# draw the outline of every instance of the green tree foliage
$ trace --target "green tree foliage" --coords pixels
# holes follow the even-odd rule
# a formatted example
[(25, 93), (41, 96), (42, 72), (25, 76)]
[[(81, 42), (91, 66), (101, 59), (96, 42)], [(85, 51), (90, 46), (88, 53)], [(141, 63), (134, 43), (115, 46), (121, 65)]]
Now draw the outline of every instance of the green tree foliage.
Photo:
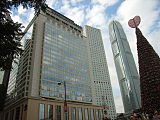
[(22, 29), (23, 27), (21, 23), (15, 22), (14, 22), (10, 16), (11, 12), (10, 11), (12, 7), (13, 7), (17, 8), (20, 4), (21, 5), (25, 8), (34, 8), (36, 12), (40, 9), (44, 10), (45, 8), (44, 4), (45, 0), (0, 0), (0, 70), (6, 70), (10, 69), (10, 65), (8, 65), (9, 61), (11, 61), (15, 58), (20, 55), (22, 51), (21, 44), (20, 40), (23, 35)]

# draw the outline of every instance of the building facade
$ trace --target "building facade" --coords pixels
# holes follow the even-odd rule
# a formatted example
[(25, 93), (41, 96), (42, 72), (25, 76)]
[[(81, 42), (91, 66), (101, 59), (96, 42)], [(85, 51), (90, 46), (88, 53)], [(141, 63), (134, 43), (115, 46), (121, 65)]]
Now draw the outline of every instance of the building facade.
[(45, 13), (41, 11), (39, 15), (36, 15), (26, 29), (26, 33), (22, 40), (24, 44), (24, 51), (21, 57), (18, 62), (18, 68), (15, 64), (15, 69), (11, 72), (6, 102), (5, 112), (4, 119), (9, 119), (13, 117), (13, 120), (16, 119), (28, 120), (35, 119), (51, 119), (59, 120), (64, 119), (64, 98), (66, 98), (68, 105), (67, 111), (68, 119), (69, 120), (83, 119), (88, 120), (100, 120), (105, 117), (115, 120), (116, 116), (115, 106), (113, 96), (110, 80), (106, 58), (101, 34), (100, 30), (89, 26), (82, 27), (77, 25), (71, 20), (59, 13), (53, 10), (54, 9), (47, 8)]
[[(83, 29), (71, 20), (59, 13), (50, 8), (47, 7), (46, 12), (40, 11), (40, 14), (36, 15), (26, 29), (26, 33), (22, 40), (24, 44), (24, 51), (22, 55), (19, 60), (18, 69), (17, 67), (11, 72), (10, 79), (8, 87), (7, 97), (4, 110), (5, 114), (3, 118), (6, 120), (13, 118), (13, 120), (19, 120), (20, 118), (24, 120), (41, 119), (49, 119), (60, 120), (64, 118), (64, 106), (63, 102), (65, 97), (69, 107), (67, 112), (68, 116), (68, 120), (76, 120), (77, 118), (81, 119), (91, 120), (95, 119), (100, 120), (102, 117), (102, 106), (92, 104), (92, 87), (90, 73), (89, 63), (87, 51), (87, 46), (86, 39), (83, 35)], [(47, 108), (48, 112), (45, 112)], [(49, 116), (51, 113), (51, 119)], [(56, 104), (59, 105), (57, 108)], [(58, 115), (55, 117), (56, 113)], [(60, 111), (62, 112), (60, 115)]]
[(105, 53), (104, 47), (100, 30), (86, 25), (84, 28), (84, 34), (87, 38), (88, 49), (89, 57), (89, 63), (91, 71), (91, 75), (92, 84), (93, 100), (93, 104), (102, 106), (105, 108), (104, 111), (107, 111), (107, 114), (103, 114), (114, 120), (116, 117), (116, 112), (115, 107), (112, 90), (110, 79), (107, 62), (106, 58)]
[[(4, 113), (5, 111), (5, 113), (2, 120), (64, 120), (65, 119), (64, 110), (64, 105), (63, 101), (47, 99), (31, 98), (30, 97), (26, 98), (23, 97), (22, 99), (19, 99), (19, 101), (14, 103), (11, 105), (6, 107)], [(102, 120), (102, 107), (95, 105), (93, 105), (86, 103), (70, 102), (67, 102), (67, 120)]]
[(121, 25), (118, 21), (112, 21), (109, 26), (109, 32), (111, 44), (113, 54), (116, 68), (117, 73), (120, 87), (125, 112), (127, 113), (131, 112), (136, 109), (139, 109), (141, 105), (140, 98), (140, 84), (139, 77), (134, 60), (133, 56), (130, 49), (129, 44), (127, 40), (126, 36), (123, 29)]
[[(64, 16), (53, 10), (48, 8), (46, 13), (41, 13), (36, 19), (33, 25), (30, 28), (33, 30), (28, 30), (29, 32), (23, 38), (25, 42), (24, 50), (23, 54), (20, 59), (19, 64), (18, 72), (16, 78), (16, 97), (19, 98), (26, 96), (39, 97), (49, 97), (59, 99), (64, 99), (64, 85), (58, 85), (59, 82), (63, 83), (65, 80), (66, 84), (67, 100), (79, 101), (92, 103), (92, 97), (90, 80), (89, 71), (89, 63), (87, 54), (85, 52), (87, 49), (86, 42), (83, 38), (82, 32), (82, 28), (69, 19)], [(15, 77), (11, 77), (11, 82), (13, 79)]]

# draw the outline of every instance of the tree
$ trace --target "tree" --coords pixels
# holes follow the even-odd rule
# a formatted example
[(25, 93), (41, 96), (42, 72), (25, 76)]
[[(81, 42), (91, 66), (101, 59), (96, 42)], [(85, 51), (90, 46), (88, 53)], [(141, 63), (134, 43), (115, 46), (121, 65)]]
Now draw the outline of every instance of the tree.
[(147, 40), (143, 35), (139, 28), (136, 28), (137, 46), (138, 55), (139, 67), (140, 80), (141, 92), (142, 110), (149, 113), (154, 112), (154, 111), (159, 109), (160, 107), (160, 59), (158, 55), (154, 50), (153, 48)]
[(144, 112), (151, 113), (160, 108), (160, 70), (160, 58), (153, 48), (147, 40), (143, 35), (141, 31), (138, 27), (138, 24), (139, 26), (141, 20), (139, 16), (135, 16), (132, 20), (131, 18), (128, 23), (131, 28), (135, 28), (136, 29), (137, 45), (138, 56), (139, 68), (140, 80), (141, 98), (142, 111)]
[(11, 12), (10, 11), (12, 7), (16, 7), (16, 8), (20, 5), (24, 6), (23, 7), (28, 9), (29, 8), (33, 7), (35, 10), (35, 12), (39, 12), (40, 9), (44, 11), (45, 11), (46, 5), (44, 4), (45, 0), (1, 0), (0, 3), (0, 70), (1, 70), (5, 71), (2, 85), (0, 85), (0, 99), (1, 97), (0, 104), (0, 111), (3, 110), (5, 99), (7, 91), (8, 84), (10, 75), (10, 72), (12, 67), (12, 63), (15, 58), (21, 54), (23, 50), (22, 51), (21, 39), (24, 34), (22, 31), (23, 26), (22, 25), (21, 23), (15, 22), (14, 22), (10, 16)]
[(24, 33), (22, 32), (22, 28), (23, 28), (22, 24), (17, 22), (14, 22), (10, 16), (11, 12), (10, 11), (12, 7), (16, 7), (16, 8), (20, 5), (21, 5), (25, 8), (27, 8), (27, 9), (32, 7), (34, 8), (36, 12), (40, 9), (45, 10), (45, 6), (43, 3), (46, 1), (44, 0), (1, 0), (0, 3), (0, 52), (0, 70), (8, 70), (11, 68), (9, 64), (7, 63), (11, 63), (8, 61), (13, 61), (13, 59), (20, 55), (22, 51), (21, 44), (21, 42), (20, 41)]

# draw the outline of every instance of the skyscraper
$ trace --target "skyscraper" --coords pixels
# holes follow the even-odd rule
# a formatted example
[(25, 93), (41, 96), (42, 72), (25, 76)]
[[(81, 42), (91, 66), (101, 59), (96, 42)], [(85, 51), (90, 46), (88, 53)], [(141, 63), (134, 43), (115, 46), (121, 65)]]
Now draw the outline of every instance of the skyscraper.
[(113, 54), (116, 68), (117, 73), (120, 87), (125, 112), (127, 113), (131, 112), (135, 109), (136, 109), (140, 108), (141, 104), (140, 99), (140, 84), (139, 77), (134, 60), (133, 56), (130, 49), (129, 44), (127, 40), (126, 36), (123, 29), (121, 25), (118, 21), (112, 21), (109, 26), (109, 32), (111, 44)]
[(91, 71), (91, 79), (92, 81), (93, 103), (94, 104), (105, 106), (107, 107), (108, 115), (111, 119), (112, 120), (114, 120), (116, 116), (116, 112), (115, 107), (113, 96), (110, 79), (107, 62), (106, 58), (105, 53), (104, 47), (100, 30), (86, 25), (84, 28), (84, 34), (87, 38), (88, 49), (89, 55), (89, 63)]
[(95, 117), (98, 119), (102, 119), (102, 107), (99, 105), (92, 105), (92, 99), (90, 70), (89, 66), (88, 53), (87, 39), (83, 35), (83, 31), (82, 27), (74, 23), (75, 22), (52, 9), (47, 7), (45, 12), (40, 11), (40, 14), (33, 19), (26, 29), (26, 33), (22, 40), (25, 41), (24, 50), (23, 54), (19, 61), (18, 70), (13, 71), (9, 83), (8, 92), (8, 96), (6, 101), (5, 114), (5, 119), (12, 118), (13, 116), (17, 119), (33, 120), (42, 119), (50, 119), (55, 118), (56, 120), (60, 120), (64, 118), (63, 103), (65, 96), (67, 100), (67, 108), (68, 114), (67, 119), (71, 120), (71, 118), (74, 120), (78, 119), (80, 120), (84, 119), (88, 120)]

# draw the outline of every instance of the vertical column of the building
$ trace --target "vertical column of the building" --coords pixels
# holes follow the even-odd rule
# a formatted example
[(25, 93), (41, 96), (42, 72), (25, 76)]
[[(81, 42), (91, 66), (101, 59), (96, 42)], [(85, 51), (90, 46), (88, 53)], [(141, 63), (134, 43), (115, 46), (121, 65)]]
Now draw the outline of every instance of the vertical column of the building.
[(44, 22), (47, 18), (42, 14), (44, 13), (40, 13), (36, 20), (34, 24), (34, 33), (32, 37), (33, 39), (33, 44), (32, 42), (33, 46), (32, 56), (31, 65), (31, 72), (30, 79), (31, 81), (30, 80), (29, 96), (38, 97), (39, 97), (39, 92), (40, 76), (41, 67), (42, 51), (43, 43), (44, 27)]
[[(89, 66), (89, 71), (93, 71), (92, 65), (91, 62), (92, 64), (91, 59), (91, 54), (89, 44), (89, 38), (87, 36), (87, 31), (85, 27), (83, 30), (83, 35), (85, 36), (84, 39), (86, 41), (87, 51), (86, 51), (88, 55), (87, 54), (88, 58)], [(93, 72), (89, 72), (90, 80), (91, 80), (91, 84), (92, 88), (91, 86), (92, 91), (91, 89), (92, 95), (92, 103), (95, 104), (96, 104), (96, 95), (94, 83), (93, 79), (94, 81)]]

